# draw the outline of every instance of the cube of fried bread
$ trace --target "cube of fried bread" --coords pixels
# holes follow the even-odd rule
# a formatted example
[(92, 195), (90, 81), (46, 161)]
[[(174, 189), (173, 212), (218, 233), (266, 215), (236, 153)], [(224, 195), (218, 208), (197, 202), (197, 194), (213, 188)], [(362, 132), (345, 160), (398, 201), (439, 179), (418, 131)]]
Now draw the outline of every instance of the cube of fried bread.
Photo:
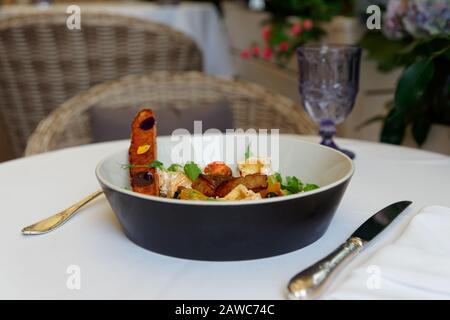
[(223, 198), (224, 197), (240, 184), (244, 185), (248, 189), (254, 192), (258, 192), (263, 190), (267, 188), (268, 184), (266, 175), (256, 174), (251, 174), (253, 175), (248, 175), (244, 177), (238, 177), (231, 179), (231, 180), (221, 184), (216, 190), (215, 195), (217, 197)]
[(260, 174), (269, 175), (273, 173), (271, 160), (268, 158), (261, 158), (252, 157), (242, 161), (238, 162), (238, 169), (240, 173), (240, 175), (244, 177), (248, 175), (256, 174)]
[(256, 193), (251, 190), (247, 189), (244, 185), (240, 184), (239, 185), (235, 187), (232, 191), (228, 193), (225, 197), (221, 198), (221, 200), (233, 201), (234, 200), (251, 200), (262, 199), (261, 195), (258, 193)]

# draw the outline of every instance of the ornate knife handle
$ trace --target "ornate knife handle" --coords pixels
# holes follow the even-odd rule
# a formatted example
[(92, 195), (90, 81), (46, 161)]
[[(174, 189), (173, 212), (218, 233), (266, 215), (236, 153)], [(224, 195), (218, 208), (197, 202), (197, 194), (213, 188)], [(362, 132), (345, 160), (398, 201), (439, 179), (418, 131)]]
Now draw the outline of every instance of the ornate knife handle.
[(359, 237), (351, 237), (343, 244), (333, 252), (318, 262), (309, 267), (292, 278), (289, 283), (288, 288), (289, 292), (288, 297), (292, 299), (316, 299), (323, 293), (340, 266), (342, 266), (344, 261), (349, 261), (363, 248), (364, 243)]

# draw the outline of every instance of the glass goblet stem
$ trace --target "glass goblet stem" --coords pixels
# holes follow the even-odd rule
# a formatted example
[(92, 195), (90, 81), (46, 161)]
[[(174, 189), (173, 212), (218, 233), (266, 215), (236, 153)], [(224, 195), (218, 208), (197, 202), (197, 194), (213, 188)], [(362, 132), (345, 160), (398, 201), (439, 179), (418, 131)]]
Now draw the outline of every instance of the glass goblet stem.
[(320, 123), (320, 130), (319, 132), (322, 138), (321, 144), (327, 146), (334, 148), (336, 148), (337, 147), (333, 140), (333, 137), (336, 133), (336, 127), (334, 121), (330, 120), (322, 120)]
[(322, 138), (321, 144), (329, 147), (333, 148), (342, 152), (352, 159), (356, 158), (355, 157), (355, 153), (349, 150), (343, 149), (337, 146), (333, 139), (333, 138), (336, 133), (336, 126), (333, 120), (322, 120), (320, 123), (320, 130), (319, 132)]

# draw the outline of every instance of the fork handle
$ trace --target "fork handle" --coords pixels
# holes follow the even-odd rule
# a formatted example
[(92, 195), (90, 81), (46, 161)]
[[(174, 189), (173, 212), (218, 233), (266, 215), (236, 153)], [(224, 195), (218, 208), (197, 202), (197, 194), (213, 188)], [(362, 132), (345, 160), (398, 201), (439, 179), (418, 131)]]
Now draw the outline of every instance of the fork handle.
[(51, 231), (59, 227), (66, 222), (78, 212), (78, 210), (99, 196), (103, 194), (103, 190), (98, 190), (66, 209), (61, 212), (51, 216), (38, 222), (26, 227), (21, 230), (22, 234), (27, 235), (34, 235), (46, 233)]

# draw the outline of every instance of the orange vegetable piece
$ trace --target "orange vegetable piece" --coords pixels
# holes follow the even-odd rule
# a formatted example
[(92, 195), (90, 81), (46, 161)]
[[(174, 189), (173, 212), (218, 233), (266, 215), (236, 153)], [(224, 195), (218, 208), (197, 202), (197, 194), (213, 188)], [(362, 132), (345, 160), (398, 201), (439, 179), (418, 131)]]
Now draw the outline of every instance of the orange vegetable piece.
[(280, 196), (284, 194), (282, 192), (281, 190), (281, 186), (280, 182), (277, 182), (273, 184), (268, 186), (266, 189), (260, 192), (262, 198), (266, 198), (269, 193), (274, 193), (278, 195), (276, 196)]
[(215, 175), (232, 176), (232, 170), (223, 162), (219, 161), (215, 161), (207, 165), (204, 170), (204, 173), (210, 175)]

